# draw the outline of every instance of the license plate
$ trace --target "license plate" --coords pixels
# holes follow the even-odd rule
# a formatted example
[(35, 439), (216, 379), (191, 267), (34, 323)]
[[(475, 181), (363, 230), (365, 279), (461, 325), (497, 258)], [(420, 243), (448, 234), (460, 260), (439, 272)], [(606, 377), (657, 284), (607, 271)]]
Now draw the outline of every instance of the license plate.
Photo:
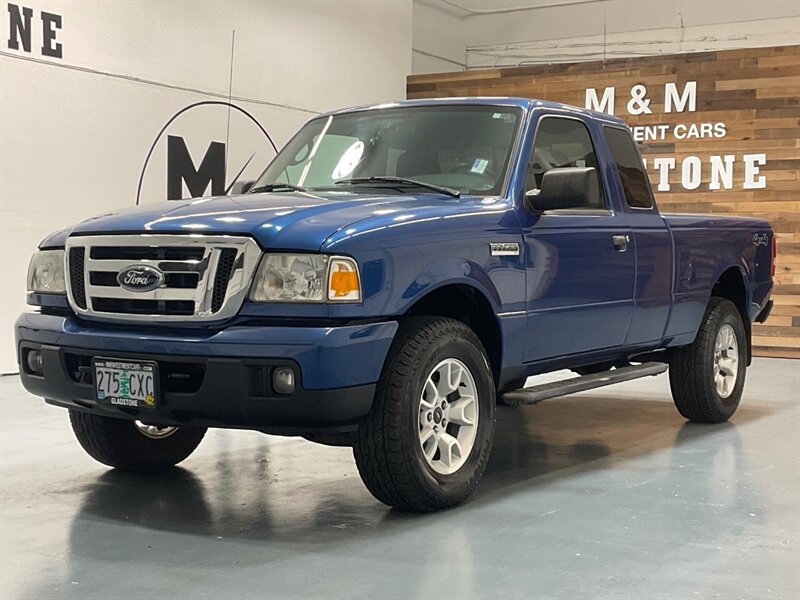
[(155, 408), (157, 404), (157, 363), (119, 359), (95, 358), (93, 362), (95, 396), (98, 401), (120, 407), (144, 409)]

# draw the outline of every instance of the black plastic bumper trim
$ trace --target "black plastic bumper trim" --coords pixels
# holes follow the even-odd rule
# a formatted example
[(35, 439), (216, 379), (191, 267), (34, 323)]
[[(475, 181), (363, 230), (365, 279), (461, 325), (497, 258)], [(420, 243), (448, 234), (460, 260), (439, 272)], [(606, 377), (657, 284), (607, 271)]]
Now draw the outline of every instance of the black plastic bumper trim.
[[(302, 375), (297, 364), (287, 359), (215, 358), (104, 352), (95, 353), (82, 349), (22, 342), (19, 349), (21, 357), (24, 349), (39, 349), (43, 358), (43, 375), (28, 374), (21, 368), (20, 377), (23, 385), (30, 393), (43, 397), (50, 404), (103, 416), (127, 419), (144, 419), (154, 425), (194, 426), (251, 429), (277, 434), (296, 435), (308, 432), (354, 431), (370, 410), (375, 390), (375, 384), (328, 390), (307, 390), (302, 387)], [(111, 406), (96, 402), (90, 378), (78, 378), (67, 369), (68, 358), (74, 364), (74, 357), (90, 357), (95, 356), (157, 362), (161, 365), (185, 365), (203, 369), (203, 375), (195, 391), (185, 393), (172, 391), (161, 381), (163, 391), (159, 408), (142, 410)], [(252, 385), (252, 368), (290, 366), (296, 371), (298, 388), (292, 395), (255, 395)], [(162, 379), (169, 370), (160, 368)]]

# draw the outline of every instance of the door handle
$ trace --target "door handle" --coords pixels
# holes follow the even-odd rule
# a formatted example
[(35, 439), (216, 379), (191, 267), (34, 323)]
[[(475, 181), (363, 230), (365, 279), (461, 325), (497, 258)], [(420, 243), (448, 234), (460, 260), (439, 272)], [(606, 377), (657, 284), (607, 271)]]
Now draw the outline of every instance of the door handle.
[(626, 234), (618, 234), (612, 236), (612, 240), (613, 244), (615, 250), (619, 252), (623, 252), (627, 251), (630, 240), (630, 236)]

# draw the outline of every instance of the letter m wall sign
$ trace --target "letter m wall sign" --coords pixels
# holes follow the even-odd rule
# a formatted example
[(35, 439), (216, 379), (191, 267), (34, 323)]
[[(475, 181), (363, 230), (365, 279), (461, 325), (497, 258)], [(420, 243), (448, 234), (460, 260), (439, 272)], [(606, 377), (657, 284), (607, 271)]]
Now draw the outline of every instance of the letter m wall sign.
[(206, 195), (209, 187), (211, 195), (223, 195), (225, 191), (226, 163), (225, 144), (221, 142), (211, 141), (198, 166), (196, 168), (183, 137), (167, 135), (167, 199), (172, 200), (186, 197), (183, 193), (183, 182), (188, 187), (189, 197), (200, 197)]

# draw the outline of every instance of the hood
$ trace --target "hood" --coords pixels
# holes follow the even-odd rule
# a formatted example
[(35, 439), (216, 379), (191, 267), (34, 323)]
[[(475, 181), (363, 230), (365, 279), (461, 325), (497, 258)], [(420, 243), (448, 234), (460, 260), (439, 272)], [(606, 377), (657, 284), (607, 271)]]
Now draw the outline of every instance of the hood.
[(162, 233), (242, 234), (252, 236), (265, 248), (276, 249), (318, 251), (328, 238), (343, 228), (362, 220), (399, 211), (418, 211), (422, 210), (455, 211), (481, 202), (482, 198), (452, 198), (429, 194), (378, 195), (332, 192), (319, 194), (301, 193), (260, 193), (165, 202), (116, 211), (83, 221), (67, 234)]

